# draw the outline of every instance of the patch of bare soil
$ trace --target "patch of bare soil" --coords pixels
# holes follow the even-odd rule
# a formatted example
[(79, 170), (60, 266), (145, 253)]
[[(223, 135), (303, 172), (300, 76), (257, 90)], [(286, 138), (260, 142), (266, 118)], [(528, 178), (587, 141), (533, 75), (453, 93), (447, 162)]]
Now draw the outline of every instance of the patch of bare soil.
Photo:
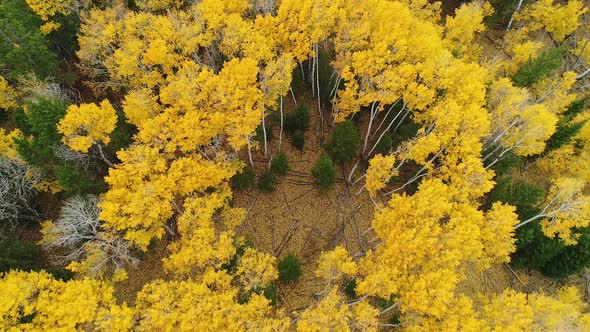
[[(235, 192), (234, 197), (236, 205), (245, 208), (248, 212), (246, 219), (238, 231), (238, 235), (244, 236), (253, 242), (256, 248), (274, 254), (279, 260), (289, 254), (296, 254), (303, 261), (304, 275), (298, 282), (287, 285), (279, 285), (279, 304), (289, 312), (304, 309), (313, 302), (315, 295), (323, 289), (322, 281), (316, 278), (314, 274), (319, 256), (323, 251), (328, 251), (339, 245), (343, 246), (352, 254), (360, 252), (363, 246), (361, 233), (369, 227), (373, 214), (373, 205), (366, 192), (356, 195), (359, 187), (353, 188), (346, 185), (344, 179), (352, 165), (339, 166), (338, 182), (332, 190), (320, 192), (313, 184), (312, 169), (315, 163), (325, 152), (321, 144), (321, 126), (317, 103), (311, 96), (307, 95), (298, 101), (309, 107), (311, 120), (310, 128), (305, 134), (305, 145), (303, 153), (292, 146), (287, 136), (283, 136), (282, 149), (288, 156), (291, 169), (286, 176), (278, 177), (278, 182), (273, 193), (263, 193), (256, 189), (246, 192)], [(273, 130), (274, 139), (269, 142), (269, 154), (265, 157), (261, 151), (257, 151), (254, 157), (256, 172), (261, 173), (266, 169), (271, 155), (278, 152), (278, 143), (279, 129), (275, 126)], [(328, 139), (330, 133), (329, 109), (325, 109), (324, 138)], [(285, 100), (285, 112), (290, 112), (296, 108), (292, 100)]]

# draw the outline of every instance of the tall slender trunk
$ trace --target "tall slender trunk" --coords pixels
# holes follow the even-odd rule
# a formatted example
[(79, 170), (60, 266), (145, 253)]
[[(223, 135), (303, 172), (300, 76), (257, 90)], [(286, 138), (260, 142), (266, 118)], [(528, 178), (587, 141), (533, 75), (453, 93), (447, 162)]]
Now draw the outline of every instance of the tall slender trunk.
[(362, 151), (364, 157), (364, 154), (366, 150), (369, 137), (369, 136), (371, 132), (372, 124), (376, 116), (376, 113), (378, 113), (378, 102), (373, 102), (370, 113), (370, 117), (368, 127), (365, 136), (365, 138)]
[(511, 27), (511, 26), (513, 23), (514, 18), (514, 14), (519, 11), (522, 5), (524, 0), (519, 0), (518, 4), (516, 9), (511, 16), (511, 17), (505, 31), (508, 32)]
[(247, 148), (249, 160), (250, 164), (253, 169), (254, 166), (252, 156), (251, 148), (250, 137), (248, 137), (247, 142)]
[[(374, 144), (372, 148), (367, 155), (370, 155), (376, 148), (383, 137), (384, 137), (385, 133), (387, 133), (395, 121), (404, 110), (406, 105), (404, 102), (404, 106), (402, 108), (390, 123), (387, 128), (383, 131), (377, 140)], [(403, 117), (402, 120), (399, 122), (403, 121)]]
[(291, 86), (290, 88), (290, 92), (294, 102), (295, 106), (297, 106), (297, 101), (293, 90)]
[(357, 161), (351, 170), (347, 178), (347, 182), (350, 183), (352, 179), (352, 177), (354, 173), (360, 162), (360, 161), (357, 160)]
[(261, 112), (262, 122), (263, 136), (264, 144), (263, 142), (264, 148), (264, 156), (267, 156), (268, 151), (267, 150), (267, 135), (265, 123), (265, 110), (266, 109), (262, 108), (262, 114)]
[(320, 118), (320, 140), (323, 144), (324, 138), (324, 120), (321, 101), (321, 97), (320, 95), (321, 93), (319, 77), (319, 47), (316, 43), (315, 47), (316, 59), (315, 64), (316, 62), (316, 67), (315, 71), (316, 75), (316, 83), (317, 97), (318, 107)]
[(407, 109), (402, 118), (396, 126), (393, 131), (393, 133), (397, 132), (397, 131), (402, 124), (406, 117), (409, 115), (410, 111), (411, 110)]

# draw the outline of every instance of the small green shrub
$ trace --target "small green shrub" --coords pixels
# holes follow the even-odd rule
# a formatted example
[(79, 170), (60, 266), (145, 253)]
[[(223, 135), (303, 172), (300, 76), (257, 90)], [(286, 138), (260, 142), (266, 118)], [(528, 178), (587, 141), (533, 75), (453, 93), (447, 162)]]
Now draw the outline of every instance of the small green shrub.
[(325, 190), (332, 188), (336, 180), (337, 170), (331, 159), (328, 157), (324, 156), (317, 161), (312, 171), (312, 174), (315, 180), (315, 183), (320, 189)]
[(270, 172), (264, 172), (260, 177), (259, 179), (258, 186), (259, 189), (265, 192), (270, 192), (274, 191), (276, 183), (276, 177)]
[(5, 272), (11, 269), (30, 270), (35, 266), (35, 260), (40, 256), (40, 249), (35, 245), (24, 243), (18, 240), (4, 238), (0, 238), (0, 272)]
[(302, 264), (299, 258), (292, 254), (290, 254), (285, 257), (278, 263), (279, 280), (284, 283), (290, 283), (295, 282), (301, 277), (303, 273)]
[(326, 147), (326, 149), (334, 161), (339, 162), (347, 162), (353, 159), (357, 155), (360, 142), (358, 133), (356, 128), (352, 122), (348, 120), (336, 125), (333, 131), (329, 142)]
[(305, 140), (303, 132), (299, 131), (297, 131), (292, 135), (291, 140), (292, 145), (300, 151), (302, 151), (304, 150)]
[(272, 173), (279, 175), (285, 175), (289, 170), (289, 163), (287, 155), (283, 152), (279, 152), (272, 160), (270, 169)]
[(232, 186), (235, 190), (243, 190), (250, 189), (253, 187), (255, 179), (255, 173), (251, 166), (246, 166), (241, 172), (237, 173), (232, 177), (230, 181)]
[(68, 166), (54, 165), (53, 170), (54, 175), (58, 183), (64, 190), (64, 194), (68, 197), (85, 194), (86, 193), (99, 194), (108, 190), (108, 187), (103, 180), (95, 179), (84, 170)]
[(310, 121), (309, 109), (304, 105), (299, 105), (294, 112), (289, 112), (285, 114), (284, 123), (284, 128), (288, 134), (292, 135), (298, 131), (304, 131), (308, 129)]

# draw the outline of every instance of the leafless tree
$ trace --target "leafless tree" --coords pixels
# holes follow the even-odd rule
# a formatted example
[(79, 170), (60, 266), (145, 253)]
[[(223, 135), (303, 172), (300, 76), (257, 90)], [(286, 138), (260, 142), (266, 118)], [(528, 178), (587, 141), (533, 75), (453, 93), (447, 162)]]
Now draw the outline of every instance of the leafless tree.
[(19, 220), (37, 220), (41, 217), (34, 207), (33, 199), (37, 193), (36, 186), (42, 181), (42, 175), (39, 170), (24, 163), (6, 158), (0, 156), (0, 221), (9, 223), (14, 227)]
[(71, 197), (65, 202), (61, 209), (59, 217), (50, 228), (46, 229), (42, 243), (43, 248), (54, 252), (53, 259), (58, 264), (66, 264), (72, 261), (83, 260), (92, 254), (92, 263), (85, 272), (92, 276), (100, 275), (110, 269), (117, 270), (130, 265), (136, 265), (138, 260), (134, 255), (132, 249), (127, 241), (121, 238), (111, 231), (103, 230), (99, 218), (100, 210), (97, 197), (93, 195)]

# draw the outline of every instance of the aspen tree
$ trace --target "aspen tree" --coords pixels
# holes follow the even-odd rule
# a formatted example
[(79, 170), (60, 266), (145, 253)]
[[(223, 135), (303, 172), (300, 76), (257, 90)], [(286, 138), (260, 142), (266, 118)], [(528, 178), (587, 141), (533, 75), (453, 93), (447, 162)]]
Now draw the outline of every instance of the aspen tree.
[(125, 304), (117, 306), (113, 288), (103, 282), (89, 279), (73, 280), (66, 282), (54, 279), (46, 272), (32, 272), (12, 271), (3, 275), (0, 279), (0, 287), (4, 295), (0, 299), (0, 327), (4, 330), (75, 330), (83, 326), (91, 329), (129, 331), (133, 325), (133, 311)]
[(62, 142), (68, 146), (74, 151), (87, 152), (92, 145), (101, 144), (107, 145), (110, 141), (110, 135), (115, 128), (117, 121), (117, 116), (114, 109), (108, 100), (103, 100), (100, 105), (92, 104), (83, 104), (79, 106), (73, 105), (69, 107), (66, 114), (60, 121), (57, 127), (59, 133), (63, 135)]

